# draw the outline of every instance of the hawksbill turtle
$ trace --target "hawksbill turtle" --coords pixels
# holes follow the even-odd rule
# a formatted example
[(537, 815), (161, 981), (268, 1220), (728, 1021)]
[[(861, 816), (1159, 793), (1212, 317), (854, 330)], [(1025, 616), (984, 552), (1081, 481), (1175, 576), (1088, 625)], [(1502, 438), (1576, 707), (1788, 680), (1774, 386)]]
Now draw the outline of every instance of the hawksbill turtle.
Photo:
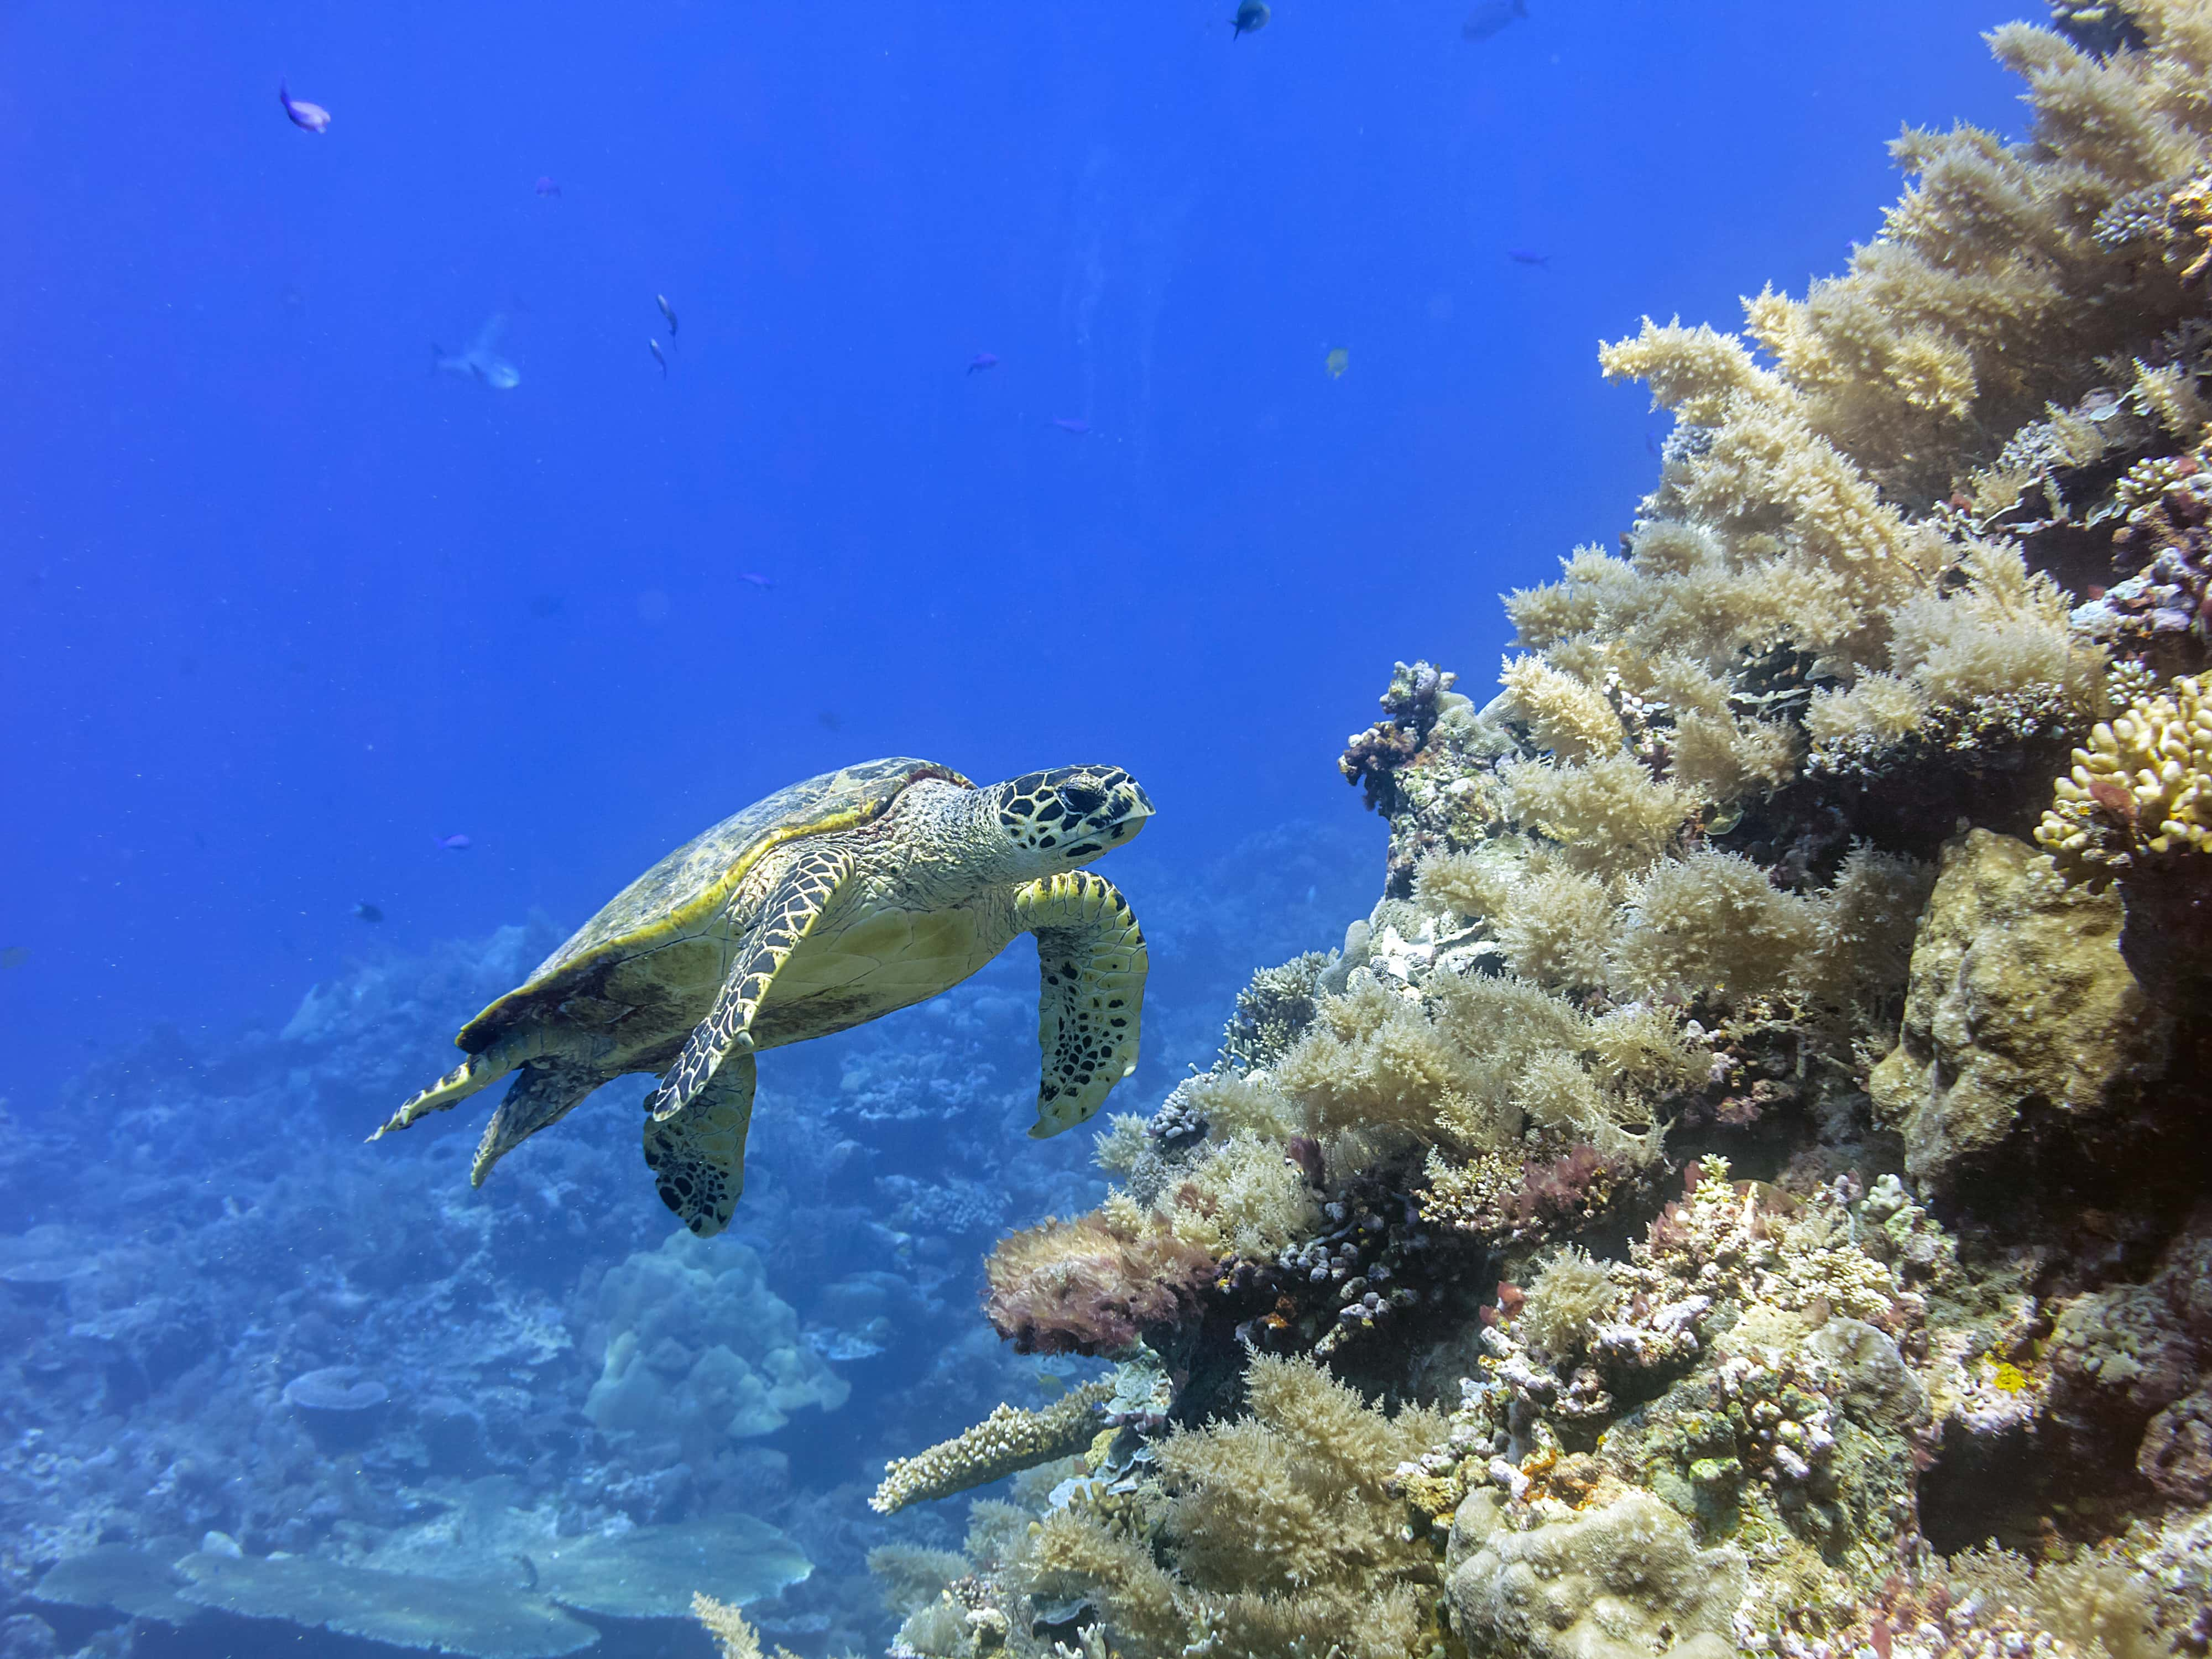
[(454, 1039), (470, 1058), (400, 1107), (371, 1139), (456, 1104), (510, 1073), (519, 1074), (483, 1133), (471, 1176), (480, 1186), (498, 1158), (618, 1075), (643, 1071), (661, 1076), (645, 1102), (644, 1154), (664, 1202), (702, 1237), (725, 1229), (740, 1194), (758, 1051), (847, 1029), (934, 995), (977, 972), (1021, 933), (1035, 934), (1040, 952), (1042, 1076), (1033, 1138), (1054, 1135), (1088, 1119), (1136, 1063), (1147, 954), (1140, 927), (1119, 890), (1081, 867), (1136, 836), (1154, 809), (1127, 773), (1109, 766), (1059, 767), (982, 788), (948, 768), (913, 758), (884, 758), (799, 781), (728, 817), (660, 860), (615, 897), (518, 987), (470, 1021)]

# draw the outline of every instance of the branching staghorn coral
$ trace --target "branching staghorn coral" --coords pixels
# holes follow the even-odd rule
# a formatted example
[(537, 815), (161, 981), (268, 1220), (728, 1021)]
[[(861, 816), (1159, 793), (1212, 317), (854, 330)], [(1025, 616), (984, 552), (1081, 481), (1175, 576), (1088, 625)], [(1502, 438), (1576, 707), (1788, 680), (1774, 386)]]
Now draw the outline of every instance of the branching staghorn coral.
[[(739, 1608), (702, 1593), (693, 1594), (692, 1613), (715, 1644), (720, 1659), (764, 1659), (757, 1634), (742, 1615)], [(789, 1650), (781, 1645), (775, 1650), (773, 1659), (798, 1659)]]
[(1099, 1429), (1098, 1409), (1111, 1395), (1110, 1384), (1098, 1382), (1077, 1389), (1043, 1409), (1032, 1411), (1001, 1404), (982, 1422), (911, 1457), (891, 1460), (870, 1504), (878, 1513), (890, 1514), (912, 1503), (943, 1498), (1070, 1455), (1085, 1448)]

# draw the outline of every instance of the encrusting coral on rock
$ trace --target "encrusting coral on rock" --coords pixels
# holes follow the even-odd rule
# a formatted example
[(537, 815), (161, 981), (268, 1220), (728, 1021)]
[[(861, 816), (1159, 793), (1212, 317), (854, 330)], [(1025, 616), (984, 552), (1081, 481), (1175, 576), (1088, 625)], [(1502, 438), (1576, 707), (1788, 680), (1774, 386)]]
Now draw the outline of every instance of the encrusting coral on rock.
[(1893, 150), (1912, 182), (1843, 276), (1747, 301), (1747, 337), (1652, 321), (1600, 354), (1608, 377), (1643, 379), (1676, 418), (1657, 483), (1616, 551), (1577, 549), (1555, 581), (1506, 596), (1517, 641), (1487, 704), (1435, 662), (1398, 663), (1376, 724), (1352, 738), (1339, 768), (1390, 827), (1382, 898), (1335, 951), (1256, 975), (1210, 1068), (1099, 1137), (1098, 1164), (1120, 1183), (1097, 1212), (1009, 1238), (993, 1258), (991, 1321), (1024, 1350), (1085, 1352), (1115, 1365), (1093, 1437), (973, 1509), (965, 1567), (910, 1606), (899, 1655), (1561, 1656), (1561, 1659), (2203, 1654), (2212, 1644), (2211, 1067), (2212, 884), (2201, 831), (2212, 718), (2202, 706), (2212, 614), (2212, 9), (2198, 0), (2123, 0), (1996, 30), (1992, 47), (2027, 82), (2030, 137), (1908, 131)]

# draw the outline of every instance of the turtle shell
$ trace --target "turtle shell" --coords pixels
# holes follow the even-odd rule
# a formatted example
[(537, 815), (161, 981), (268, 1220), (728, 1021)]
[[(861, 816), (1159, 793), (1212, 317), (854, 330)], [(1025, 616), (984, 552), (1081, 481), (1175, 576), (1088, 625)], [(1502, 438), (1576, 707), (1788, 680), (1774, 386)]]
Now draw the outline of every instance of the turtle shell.
[[(705, 933), (748, 872), (772, 849), (803, 836), (849, 828), (880, 817), (908, 785), (921, 779), (939, 779), (972, 788), (972, 782), (951, 769), (907, 757), (868, 761), (793, 783), (731, 816), (671, 853), (627, 886), (545, 960), (524, 984), (499, 999), (463, 1028), (455, 1042), (467, 1052), (480, 1052), (526, 1014), (556, 1021), (597, 1024), (593, 1009), (606, 1006), (600, 990), (612, 970), (657, 952), (674, 972), (690, 952), (665, 948)], [(626, 974), (635, 994), (635, 972)]]

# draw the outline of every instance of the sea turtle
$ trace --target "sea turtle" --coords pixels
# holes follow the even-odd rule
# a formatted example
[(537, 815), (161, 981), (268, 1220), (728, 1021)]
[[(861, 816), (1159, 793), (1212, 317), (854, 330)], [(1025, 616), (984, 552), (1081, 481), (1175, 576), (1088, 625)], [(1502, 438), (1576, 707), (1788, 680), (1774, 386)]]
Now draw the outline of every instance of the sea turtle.
[(1153, 810), (1145, 793), (1126, 772), (1109, 766), (1059, 767), (981, 789), (952, 769), (914, 758), (863, 763), (789, 786), (726, 819), (665, 857), (621, 892), (515, 988), (474, 1018), (454, 1039), (471, 1058), (404, 1103), (372, 1139), (459, 1102), (511, 1072), (520, 1073), (488, 1123), (471, 1172), (479, 1186), (499, 1158), (615, 1077), (644, 1070), (661, 1076), (645, 1103), (644, 1152), (663, 1200), (702, 1237), (725, 1228), (739, 1196), (758, 1051), (846, 1029), (934, 995), (978, 971), (1021, 933), (1036, 935), (1042, 973), (1040, 1034), (1043, 1063), (1034, 1137), (1054, 1135), (1089, 1118), (1136, 1062), (1147, 951), (1136, 920), (1118, 890), (1081, 867), (1136, 836)]

